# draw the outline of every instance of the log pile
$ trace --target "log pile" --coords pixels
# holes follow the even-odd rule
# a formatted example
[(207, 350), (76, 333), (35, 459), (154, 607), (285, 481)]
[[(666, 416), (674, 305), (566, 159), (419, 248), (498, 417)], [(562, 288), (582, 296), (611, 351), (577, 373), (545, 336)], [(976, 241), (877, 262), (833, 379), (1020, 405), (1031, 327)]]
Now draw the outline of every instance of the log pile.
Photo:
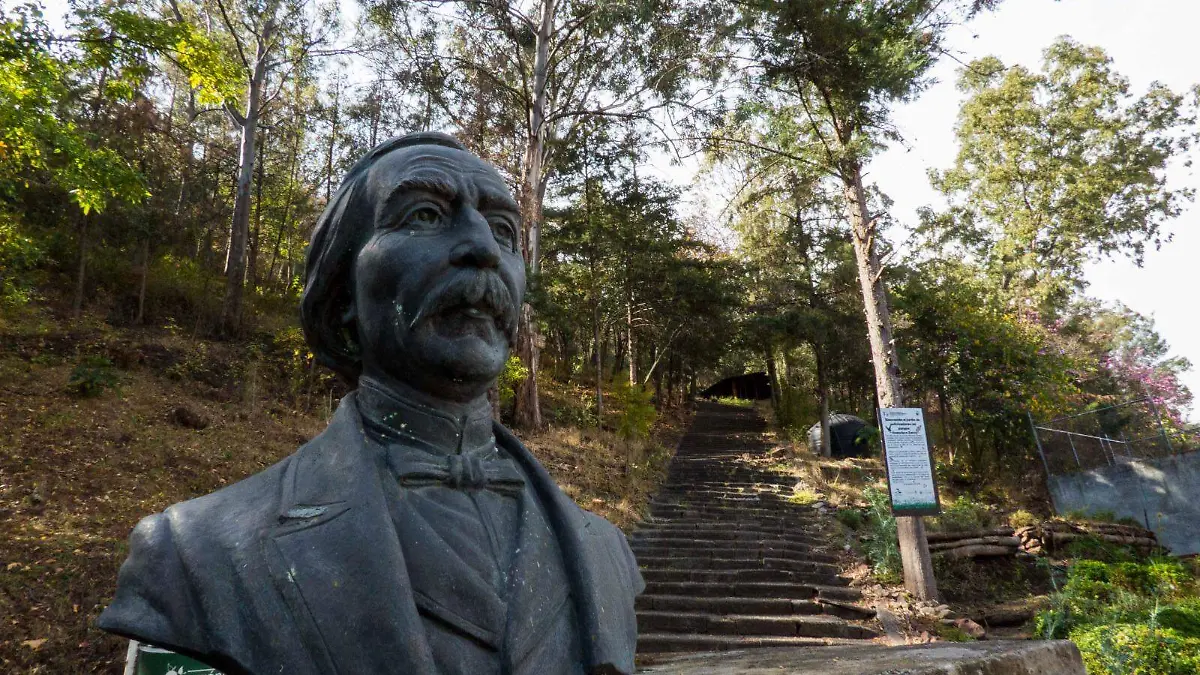
[(963, 532), (931, 532), (927, 536), (931, 553), (939, 554), (951, 559), (1009, 556), (1016, 555), (1022, 543), (1015, 535), (1012, 527), (998, 527), (983, 530)]
[(1161, 549), (1154, 532), (1138, 526), (1099, 522), (1073, 523), (1057, 520), (1044, 522), (1040, 525), (1020, 528), (1013, 533), (1020, 542), (1020, 548), (1023, 552), (1035, 555), (1046, 553), (1056, 553), (1071, 542), (1091, 538), (1118, 545), (1130, 546), (1144, 555)]

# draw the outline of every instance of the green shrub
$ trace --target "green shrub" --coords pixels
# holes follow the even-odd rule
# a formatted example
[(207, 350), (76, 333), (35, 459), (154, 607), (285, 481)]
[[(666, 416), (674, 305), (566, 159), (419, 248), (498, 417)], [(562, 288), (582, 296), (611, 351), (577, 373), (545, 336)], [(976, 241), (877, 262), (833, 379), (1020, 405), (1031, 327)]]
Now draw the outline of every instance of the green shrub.
[(98, 396), (107, 389), (116, 389), (119, 384), (119, 377), (110, 359), (98, 356), (86, 356), (75, 367), (70, 374), (67, 387), (71, 392), (84, 397)]
[(1171, 629), (1186, 637), (1193, 638), (1200, 638), (1200, 599), (1193, 598), (1175, 605), (1171, 605), (1161, 608), (1155, 613), (1154, 618), (1158, 625)]
[(515, 389), (517, 385), (528, 377), (530, 371), (522, 362), (516, 354), (509, 356), (501, 373), (498, 378), (497, 383), (498, 392), (501, 405), (509, 405), (515, 397)]
[(0, 210), (0, 306), (22, 306), (30, 300), (33, 285), (30, 277), (43, 257), (43, 252), (34, 240), (24, 235), (18, 230), (16, 220), (10, 215)]
[(837, 520), (847, 527), (853, 530), (857, 530), (861, 528), (865, 522), (865, 518), (863, 514), (859, 509), (849, 508), (839, 509), (835, 514)]
[(652, 392), (645, 388), (635, 385), (630, 385), (623, 381), (618, 381), (614, 386), (612, 397), (620, 411), (616, 430), (619, 437), (629, 440), (646, 438), (657, 417), (657, 412), (652, 402)]
[(864, 553), (871, 564), (874, 575), (883, 583), (899, 583), (902, 579), (902, 564), (899, 548), (895, 518), (892, 514), (889, 496), (886, 492), (873, 487), (869, 487), (863, 490), (864, 498), (868, 501), (867, 526), (862, 534), (861, 542)]
[(1091, 675), (1196, 675), (1200, 670), (1200, 639), (1185, 637), (1173, 629), (1147, 625), (1120, 625), (1116, 626), (1096, 626), (1075, 632), (1070, 635), (1081, 651), (1086, 668)]
[(1018, 509), (1009, 515), (1008, 520), (1008, 524), (1015, 529), (1037, 525), (1042, 520), (1030, 512), (1023, 509)]
[(993, 521), (993, 515), (986, 505), (979, 503), (966, 496), (960, 496), (951, 503), (942, 505), (942, 513), (930, 521), (933, 530), (952, 532), (978, 530), (991, 526)]

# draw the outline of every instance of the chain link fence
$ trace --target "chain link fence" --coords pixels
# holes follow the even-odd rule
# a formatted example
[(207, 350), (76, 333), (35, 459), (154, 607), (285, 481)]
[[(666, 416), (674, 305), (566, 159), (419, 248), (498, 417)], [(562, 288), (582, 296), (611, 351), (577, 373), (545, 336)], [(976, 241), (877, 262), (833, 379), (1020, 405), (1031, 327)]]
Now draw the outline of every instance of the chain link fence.
[(1161, 412), (1150, 397), (1095, 409), (1039, 423), (1029, 416), (1030, 428), (1048, 475), (1060, 475), (1137, 460), (1158, 458), (1200, 449), (1200, 426), (1169, 430), (1163, 423)]

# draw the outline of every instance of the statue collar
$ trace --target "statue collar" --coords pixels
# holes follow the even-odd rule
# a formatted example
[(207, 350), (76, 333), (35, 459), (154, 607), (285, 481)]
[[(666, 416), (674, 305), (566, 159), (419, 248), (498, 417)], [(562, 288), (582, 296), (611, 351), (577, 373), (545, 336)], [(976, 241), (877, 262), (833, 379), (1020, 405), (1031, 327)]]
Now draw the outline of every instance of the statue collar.
[(494, 440), (490, 405), (485, 397), (469, 405), (459, 417), (401, 397), (370, 378), (361, 377), (356, 400), (362, 418), (365, 432), (374, 440), (386, 445), (393, 444), (412, 445), (436, 454), (448, 454), (482, 449), (494, 445)]

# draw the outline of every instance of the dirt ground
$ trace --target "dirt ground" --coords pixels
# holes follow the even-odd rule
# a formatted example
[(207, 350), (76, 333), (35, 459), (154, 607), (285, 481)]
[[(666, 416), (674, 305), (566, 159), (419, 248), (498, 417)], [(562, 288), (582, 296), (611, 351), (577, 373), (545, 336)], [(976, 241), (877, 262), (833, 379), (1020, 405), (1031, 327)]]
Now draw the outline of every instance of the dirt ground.
[[(211, 377), (208, 382), (179, 377), (179, 358), (159, 358), (173, 347), (169, 339), (121, 336), (98, 347), (95, 336), (43, 336), (38, 339), (0, 335), (0, 672), (7, 674), (121, 673), (126, 642), (93, 628), (94, 621), (111, 597), (129, 532), (141, 517), (236, 481), (277, 462), (324, 428), (331, 401), (316, 401), (316, 411), (299, 410), (266, 390), (256, 397)], [(631, 476), (625, 473), (626, 449), (609, 434), (556, 428), (534, 437), (522, 435), (563, 486), (580, 504), (626, 526), (637, 520), (647, 498), (661, 479), (661, 472), (687, 419), (677, 418), (659, 425), (659, 443), (638, 446)], [(80, 344), (119, 352), (118, 389), (87, 398), (68, 392), (68, 380), (80, 356)], [(230, 358), (216, 345), (207, 358), (217, 361)]]

